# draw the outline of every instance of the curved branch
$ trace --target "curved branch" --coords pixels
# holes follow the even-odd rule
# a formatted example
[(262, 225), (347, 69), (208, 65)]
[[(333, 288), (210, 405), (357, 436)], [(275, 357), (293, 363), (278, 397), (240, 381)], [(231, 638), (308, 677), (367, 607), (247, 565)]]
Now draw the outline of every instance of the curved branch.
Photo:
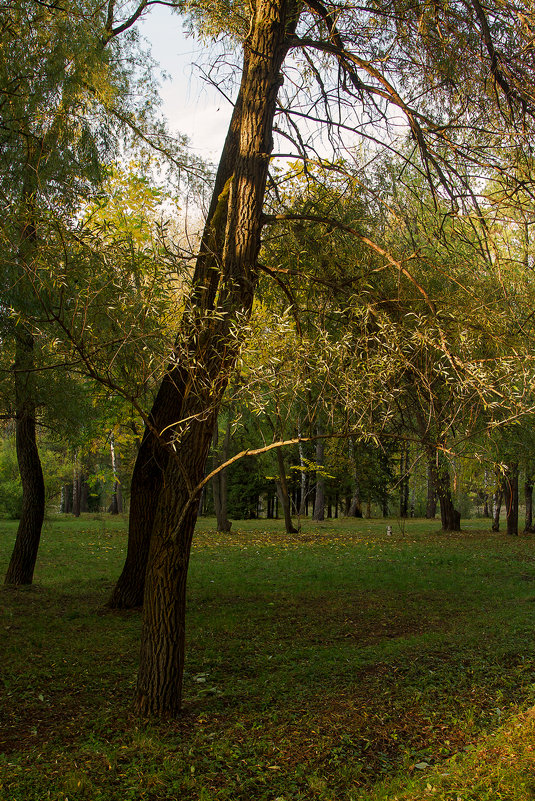
[(436, 309), (435, 305), (425, 290), (416, 280), (403, 264), (397, 260), (388, 252), (364, 235), (360, 233), (355, 229), (340, 222), (334, 219), (318, 216), (303, 214), (277, 214), (275, 215), (264, 215), (263, 219), (265, 223), (272, 223), (282, 221), (305, 221), (333, 226), (355, 237), (365, 244), (371, 249), (383, 257), (412, 283), (418, 291), (424, 298), (432, 313), (436, 315)]

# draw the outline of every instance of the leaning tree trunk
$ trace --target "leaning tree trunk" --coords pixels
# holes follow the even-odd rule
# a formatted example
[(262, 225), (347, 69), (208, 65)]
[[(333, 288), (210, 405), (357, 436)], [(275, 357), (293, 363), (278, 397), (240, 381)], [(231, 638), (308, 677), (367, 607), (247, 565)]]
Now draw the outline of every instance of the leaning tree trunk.
[[(154, 401), (138, 452), (132, 476), (130, 496), (128, 542), (125, 564), (107, 605), (113, 609), (135, 608), (142, 606), (149, 549), (164, 472), (167, 466), (169, 452), (167, 446), (172, 436), (172, 428), (181, 418), (181, 394), (174, 382), (172, 368), (164, 378)], [(243, 89), (240, 89), (225, 142), (215, 181), (213, 193), (194, 274), (192, 303), (209, 311), (213, 306), (217, 292), (220, 266), (219, 258), (222, 251), (226, 222), (226, 217), (219, 199), (232, 176), (238, 151)], [(244, 73), (247, 65), (247, 53), (244, 62)]]
[(215, 314), (207, 316), (204, 309), (196, 309), (194, 303), (183, 317), (178, 342), (181, 347), (173, 374), (176, 391), (182, 400), (179, 420), (189, 420), (187, 428), (176, 433), (172, 455), (166, 467), (152, 535), (147, 569), (140, 663), (137, 686), (136, 707), (141, 714), (174, 715), (180, 710), (184, 661), (185, 591), (190, 548), (197, 515), (196, 491), (200, 486), (222, 396), (237, 355), (239, 342), (235, 334), (236, 322), (247, 320), (250, 314), (257, 281), (257, 261), (262, 223), (262, 211), (269, 160), (273, 145), (271, 133), (280, 83), (280, 69), (291, 41), (297, 19), (297, 9), (292, 0), (259, 0), (255, 7), (250, 34), (244, 46), (247, 51), (241, 89), (242, 102), (239, 150), (232, 179), (228, 186), (228, 209), (224, 248), (221, 254), (220, 286)]
[(518, 536), (518, 463), (512, 462), (507, 467), (504, 477), (504, 497), (506, 509), (507, 535)]
[(525, 506), (525, 520), (524, 533), (533, 533), (533, 479), (529, 476), (527, 476), (524, 484)]
[(14, 548), (5, 578), (5, 583), (18, 585), (31, 584), (38, 552), (45, 507), (45, 492), (43, 476), (36, 440), (34, 377), (34, 339), (19, 323), (16, 333), (16, 351), (14, 368), (16, 405), (16, 449), (23, 494), (21, 515)]

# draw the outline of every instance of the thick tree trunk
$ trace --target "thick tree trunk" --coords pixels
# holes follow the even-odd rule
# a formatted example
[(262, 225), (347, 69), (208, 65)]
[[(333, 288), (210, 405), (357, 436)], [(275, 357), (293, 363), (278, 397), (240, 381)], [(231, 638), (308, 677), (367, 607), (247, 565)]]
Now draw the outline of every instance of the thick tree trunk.
[[(111, 608), (135, 608), (142, 606), (148, 557), (158, 500), (168, 459), (167, 442), (172, 438), (172, 425), (180, 420), (182, 400), (180, 392), (175, 385), (172, 366), (161, 384), (149, 416), (149, 425), (145, 428), (134, 467), (131, 484), (127, 555), (123, 569), (107, 605)], [(221, 260), (226, 224), (225, 204), (220, 201), (233, 174), (238, 153), (243, 106), (243, 85), (238, 95), (216, 176), (212, 198), (196, 264), (191, 302), (193, 306), (209, 311), (213, 308), (219, 283)], [(248, 73), (248, 53), (244, 57), (244, 74)]]
[(529, 475), (526, 479), (524, 486), (525, 504), (525, 520), (524, 533), (533, 533), (533, 479)]
[(323, 432), (319, 425), (317, 431), (319, 437), (316, 443), (316, 460), (317, 468), (316, 473), (315, 496), (314, 503), (313, 520), (319, 522), (324, 521), (325, 493), (324, 458), (324, 453), (325, 441), (321, 436)]
[(137, 455), (131, 482), (129, 517), (129, 529), (126, 560), (123, 569), (107, 605), (113, 609), (140, 608), (143, 602), (146, 572), (151, 538), (159, 496), (163, 480), (163, 472), (168, 463), (169, 453), (162, 440), (157, 434), (170, 424), (180, 420), (180, 398), (171, 375), (166, 375), (155, 398), (150, 416), (150, 426), (146, 428)]
[(255, 6), (250, 35), (245, 46), (247, 53), (240, 92), (242, 103), (239, 147), (228, 192), (227, 224), (219, 274), (221, 282), (217, 296), (217, 314), (207, 316), (205, 307), (195, 309), (195, 296), (189, 313), (184, 314), (179, 344), (187, 346), (177, 356), (178, 362), (173, 374), (175, 389), (181, 400), (180, 416), (175, 419), (190, 421), (183, 431), (176, 431), (173, 456), (166, 466), (152, 536), (147, 570), (141, 650), (136, 705), (141, 714), (175, 715), (180, 709), (184, 660), (185, 590), (190, 548), (197, 512), (195, 489), (202, 477), (221, 399), (237, 354), (238, 343), (233, 330), (236, 323), (247, 319), (251, 310), (257, 279), (257, 261), (262, 223), (262, 211), (269, 159), (273, 144), (271, 134), (280, 79), (280, 69), (291, 41), (297, 19), (297, 7), (289, 0), (259, 0)]
[(19, 585), (31, 584), (37, 557), (45, 508), (45, 492), (43, 476), (36, 440), (35, 399), (33, 382), (34, 372), (34, 341), (32, 336), (19, 325), (16, 334), (16, 350), (14, 370), (16, 405), (16, 449), (23, 494), (21, 515), (14, 548), (5, 578), (5, 583)]
[(291, 505), (285, 469), (284, 457), (281, 448), (277, 448), (276, 453), (279, 477), (277, 483), (277, 490), (282, 507), (284, 516), (286, 533), (292, 534), (298, 531), (293, 525), (291, 511)]
[(504, 478), (504, 496), (506, 508), (507, 534), (517, 536), (518, 532), (518, 463), (513, 462), (508, 465)]

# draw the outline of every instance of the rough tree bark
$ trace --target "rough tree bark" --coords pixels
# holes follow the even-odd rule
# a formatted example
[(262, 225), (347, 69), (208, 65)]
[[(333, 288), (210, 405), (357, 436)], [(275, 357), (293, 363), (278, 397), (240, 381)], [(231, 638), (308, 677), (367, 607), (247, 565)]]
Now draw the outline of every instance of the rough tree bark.
[(280, 69), (291, 41), (297, 18), (297, 7), (292, 0), (260, 0), (255, 7), (249, 36), (244, 46), (247, 54), (241, 88), (242, 103), (239, 147), (231, 180), (228, 184), (228, 206), (224, 248), (221, 254), (220, 285), (217, 300), (217, 314), (211, 315), (186, 314), (180, 331), (184, 353), (189, 348), (194, 357), (192, 373), (182, 359), (172, 371), (175, 390), (180, 399), (180, 419), (190, 421), (184, 430), (176, 432), (173, 452), (164, 471), (151, 540), (146, 577), (141, 653), (137, 687), (136, 708), (142, 714), (175, 715), (180, 709), (184, 660), (185, 594), (188, 561), (197, 513), (195, 490), (202, 478), (219, 406), (237, 351), (237, 343), (231, 335), (235, 321), (246, 319), (250, 313), (257, 280), (257, 265), (268, 164), (273, 145), (271, 134), (278, 90), (281, 83)]
[(34, 339), (19, 323), (16, 332), (16, 349), (14, 369), (16, 413), (16, 449), (23, 494), (21, 515), (14, 548), (5, 578), (5, 583), (19, 585), (31, 584), (38, 552), (45, 507), (45, 492), (43, 476), (36, 440), (34, 377)]
[[(172, 427), (180, 418), (182, 402), (180, 380), (175, 383), (175, 371), (172, 366), (164, 378), (153, 403), (138, 451), (131, 481), (127, 554), (124, 566), (107, 605), (113, 609), (137, 608), (142, 606), (144, 594), (146, 571), (151, 537), (154, 526), (157, 506), (169, 455), (168, 444), (172, 437)], [(202, 309), (210, 310), (213, 306), (217, 290), (221, 255), (225, 232), (226, 216), (219, 198), (233, 174), (236, 158), (238, 154), (243, 92), (242, 85), (236, 102), (223, 149), (214, 185), (214, 189), (194, 273), (192, 303)], [(244, 55), (244, 75), (247, 68), (247, 51)]]

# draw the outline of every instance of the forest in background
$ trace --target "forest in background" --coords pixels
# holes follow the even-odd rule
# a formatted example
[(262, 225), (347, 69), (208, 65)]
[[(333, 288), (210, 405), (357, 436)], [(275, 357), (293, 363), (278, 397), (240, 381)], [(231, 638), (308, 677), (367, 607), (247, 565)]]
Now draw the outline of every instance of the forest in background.
[(144, 606), (144, 619), (136, 707), (141, 714), (175, 715), (180, 711), (184, 649), (185, 592), (190, 549), (198, 512), (216, 512), (218, 530), (229, 530), (231, 517), (282, 515), (290, 533), (298, 516), (440, 513), (443, 531), (455, 531), (473, 510), (498, 517), (503, 505), (508, 534), (518, 534), (519, 479), (525, 493), (526, 531), (532, 530), (534, 334), (533, 15), (529, 6), (504, 3), (332, 3), (261, 0), (253, 4), (176, 4), (177, 21), (205, 41), (223, 41), (227, 54), (209, 75), (233, 99), (233, 116), (217, 170), (193, 157), (184, 138), (168, 131), (159, 114), (154, 66), (135, 29), (151, 3), (103, 6), (77, 0), (58, 7), (20, 0), (8, 3), (1, 19), (0, 64), (1, 132), (2, 396), (4, 435), (0, 457), (0, 512), (21, 518), (6, 584), (31, 584), (47, 501), (66, 512), (92, 508), (118, 510), (129, 495), (129, 551), (109, 607)]

